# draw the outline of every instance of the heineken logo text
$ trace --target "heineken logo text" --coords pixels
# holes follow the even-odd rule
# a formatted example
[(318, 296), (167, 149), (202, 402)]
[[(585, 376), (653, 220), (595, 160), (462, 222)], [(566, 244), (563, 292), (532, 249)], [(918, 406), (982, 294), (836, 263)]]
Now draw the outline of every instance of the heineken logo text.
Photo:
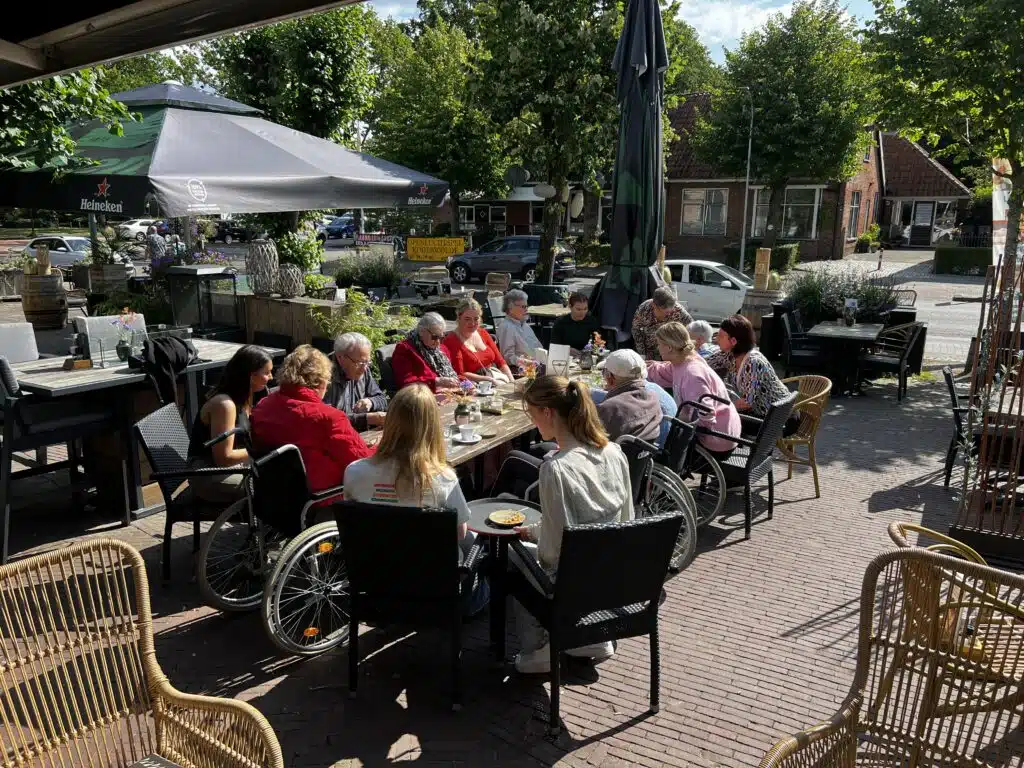
[(123, 202), (112, 202), (105, 200), (93, 200), (86, 198), (81, 198), (80, 203), (80, 210), (86, 211), (108, 213), (123, 213)]
[(409, 197), (406, 205), (431, 205), (432, 201), (429, 197)]

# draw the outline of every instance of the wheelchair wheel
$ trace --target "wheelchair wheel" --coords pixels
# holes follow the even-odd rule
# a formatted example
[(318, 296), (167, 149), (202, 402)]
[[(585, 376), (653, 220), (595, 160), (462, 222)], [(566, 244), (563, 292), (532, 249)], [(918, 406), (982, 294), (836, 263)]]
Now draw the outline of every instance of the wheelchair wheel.
[(273, 644), (285, 653), (306, 656), (317, 655), (347, 642), (349, 627), (349, 602), (347, 570), (337, 524), (332, 521), (318, 524), (306, 530), (290, 542), (276, 563), (264, 591), (262, 610), (265, 629)]
[(724, 474), (717, 461), (699, 444), (695, 444), (686, 468), (680, 476), (691, 495), (695, 504), (696, 522), (699, 528), (705, 525), (723, 512), (725, 506), (727, 489)]
[(224, 510), (215, 521), (201, 543), (197, 568), (197, 579), (203, 602), (223, 612), (243, 612), (258, 608), (262, 597), (264, 583), (269, 567), (271, 552), (283, 543), (281, 536), (252, 518), (248, 499), (241, 499)]
[(683, 521), (670, 563), (670, 570), (676, 573), (686, 568), (694, 559), (696, 552), (697, 526), (694, 501), (688, 489), (668, 469), (656, 464), (653, 469), (647, 502), (640, 514), (645, 517), (668, 513), (683, 512)]

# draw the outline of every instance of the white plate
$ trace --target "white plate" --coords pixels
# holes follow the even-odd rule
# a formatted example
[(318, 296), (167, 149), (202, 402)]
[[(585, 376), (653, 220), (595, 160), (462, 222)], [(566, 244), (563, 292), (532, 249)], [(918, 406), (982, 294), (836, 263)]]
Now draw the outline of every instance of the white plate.
[(476, 434), (473, 438), (468, 440), (464, 440), (460, 435), (453, 437), (453, 442), (463, 445), (473, 445), (479, 442), (483, 439), (482, 435)]

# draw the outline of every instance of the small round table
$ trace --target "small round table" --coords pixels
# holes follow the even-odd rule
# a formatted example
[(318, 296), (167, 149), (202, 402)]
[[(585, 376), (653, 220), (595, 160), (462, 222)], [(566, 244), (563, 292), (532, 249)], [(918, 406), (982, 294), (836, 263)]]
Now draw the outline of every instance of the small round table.
[(499, 662), (503, 662), (505, 655), (506, 598), (507, 592), (505, 580), (508, 567), (508, 543), (516, 534), (514, 528), (493, 526), (487, 519), (490, 514), (500, 509), (515, 509), (523, 512), (526, 517), (523, 526), (539, 522), (541, 518), (539, 505), (513, 498), (487, 498), (469, 502), (470, 516), (468, 529), (488, 539), (491, 566), (489, 572), (491, 594), (490, 605), (490, 643)]

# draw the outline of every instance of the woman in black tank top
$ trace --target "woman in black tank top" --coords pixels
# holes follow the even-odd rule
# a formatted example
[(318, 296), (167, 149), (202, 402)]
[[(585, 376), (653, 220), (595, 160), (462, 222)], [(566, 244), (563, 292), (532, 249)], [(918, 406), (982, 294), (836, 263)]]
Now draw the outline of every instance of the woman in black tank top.
[[(255, 394), (265, 389), (272, 374), (272, 361), (262, 348), (248, 344), (237, 351), (225, 367), (218, 383), (202, 407), (195, 421), (190, 437), (188, 461), (190, 467), (228, 467), (248, 463), (249, 455), (243, 443), (231, 436), (211, 447), (204, 446), (211, 439), (235, 427), (249, 428), (249, 418)], [(190, 478), (190, 487), (199, 498), (209, 501), (230, 503), (244, 495), (243, 475), (239, 474)]]

